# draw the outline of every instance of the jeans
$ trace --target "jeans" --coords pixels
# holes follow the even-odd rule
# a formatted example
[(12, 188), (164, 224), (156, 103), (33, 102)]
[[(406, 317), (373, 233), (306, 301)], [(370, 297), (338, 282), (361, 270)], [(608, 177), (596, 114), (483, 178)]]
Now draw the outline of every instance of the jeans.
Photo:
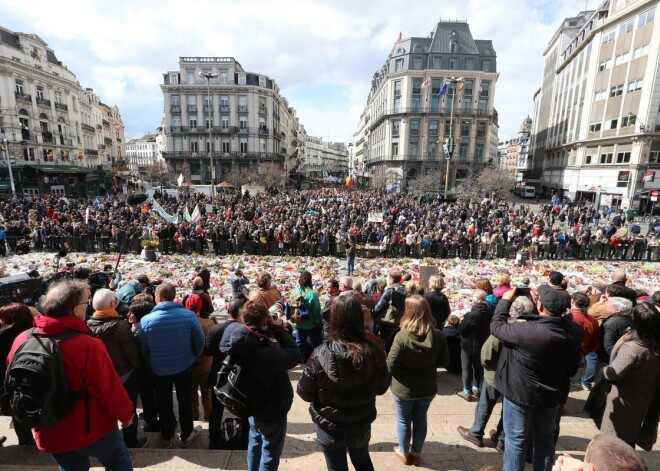
[[(510, 401), (505, 397), (503, 403), (503, 414), (505, 437), (505, 449), (503, 463), (503, 468), (508, 471), (524, 471), (525, 465), (526, 449), (531, 445), (526, 437), (532, 437), (534, 450), (533, 467), (534, 471), (551, 470), (554, 461), (555, 443), (554, 437), (555, 423), (558, 411), (558, 406), (546, 409), (528, 409), (521, 407)], [(525, 433), (531, 427), (532, 434)]]
[(480, 351), (470, 354), (461, 349), (462, 376), (463, 384), (465, 389), (480, 388), (481, 384), (483, 381), (483, 368), (481, 364)]
[(280, 420), (270, 421), (260, 421), (250, 416), (248, 420), (250, 427), (248, 449), (247, 453), (248, 471), (272, 471), (278, 469), (281, 455), (283, 449), (287, 426), (287, 421), (286, 416)]
[[(475, 410), (475, 418), (470, 432), (476, 437), (483, 438), (486, 425), (498, 400), (501, 396), (501, 393), (486, 381), (484, 381), (479, 401)], [(500, 418), (497, 427), (498, 442), (502, 444), (504, 443), (503, 423), (502, 418)]]
[(330, 433), (317, 426), (316, 430), (319, 443), (324, 454), (328, 471), (348, 471), (348, 466), (346, 452), (348, 451), (351, 461), (356, 471), (375, 471), (370, 458), (368, 449), (371, 436), (371, 426), (367, 425), (364, 429), (348, 432), (338, 432)]
[(155, 381), (157, 397), (158, 401), (162, 440), (166, 441), (172, 439), (175, 433), (176, 421), (173, 408), (172, 391), (173, 385), (176, 390), (181, 431), (181, 439), (184, 440), (189, 436), (193, 429), (192, 406), (191, 402), (192, 376), (191, 368), (187, 369), (174, 375), (166, 376), (155, 376)]
[[(422, 451), (427, 432), (427, 412), (432, 401), (435, 396), (413, 399), (403, 399), (392, 393), (397, 419), (397, 434), (399, 450), (403, 455), (407, 455), (411, 451), (419, 455)], [(410, 445), (412, 436), (412, 448)]]
[(591, 385), (596, 382), (599, 376), (601, 369), (607, 364), (598, 357), (597, 352), (591, 352), (584, 357), (586, 363), (585, 368), (584, 374), (580, 380), (582, 384)]
[(129, 471), (133, 470), (132, 462), (127, 448), (116, 425), (109, 433), (95, 442), (78, 450), (69, 452), (52, 454), (61, 471), (86, 471), (90, 469), (90, 456), (98, 459), (107, 471)]
[[(323, 342), (323, 337), (321, 329), (317, 327), (310, 329), (304, 329), (296, 328), (296, 343), (302, 354), (304, 363), (306, 363), (314, 348), (315, 348)], [(311, 343), (313, 347), (309, 347), (308, 338)]]
[(348, 258), (347, 267), (347, 271), (349, 276), (353, 274), (355, 263), (355, 257), (350, 257)]

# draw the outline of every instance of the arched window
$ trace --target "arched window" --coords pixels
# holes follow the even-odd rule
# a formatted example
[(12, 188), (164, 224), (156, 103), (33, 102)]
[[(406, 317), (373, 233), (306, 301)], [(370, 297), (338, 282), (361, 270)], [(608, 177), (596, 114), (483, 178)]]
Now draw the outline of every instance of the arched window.
[(65, 145), (65, 141), (67, 134), (66, 124), (64, 118), (60, 117), (57, 124), (58, 128), (59, 140), (61, 145)]
[(458, 45), (457, 41), (451, 41), (450, 46), (450, 52), (453, 53), (457, 53), (458, 51)]
[(22, 140), (28, 140), (30, 139), (29, 116), (28, 112), (24, 109), (20, 109), (18, 113), (19, 121), (21, 129)]

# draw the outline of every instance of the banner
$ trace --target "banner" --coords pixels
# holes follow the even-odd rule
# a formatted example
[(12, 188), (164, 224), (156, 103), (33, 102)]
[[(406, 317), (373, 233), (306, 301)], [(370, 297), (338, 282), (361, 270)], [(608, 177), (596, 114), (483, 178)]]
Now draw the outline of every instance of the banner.
[(174, 223), (178, 223), (178, 216), (173, 216), (168, 214), (156, 200), (152, 200), (152, 211), (155, 212), (164, 219), (168, 222)]
[(381, 213), (369, 213), (368, 218), (368, 222), (373, 222), (382, 223), (383, 221), (383, 214)]
[(192, 219), (187, 207), (185, 207), (185, 208), (182, 215), (183, 219), (188, 222), (191, 222), (191, 218)]
[(648, 171), (644, 173), (643, 178), (643, 182), (645, 183), (649, 183), (654, 182), (655, 172), (653, 171)]
[(201, 218), (201, 214), (198, 205), (195, 205), (195, 207), (191, 216), (191, 223), (195, 223)]

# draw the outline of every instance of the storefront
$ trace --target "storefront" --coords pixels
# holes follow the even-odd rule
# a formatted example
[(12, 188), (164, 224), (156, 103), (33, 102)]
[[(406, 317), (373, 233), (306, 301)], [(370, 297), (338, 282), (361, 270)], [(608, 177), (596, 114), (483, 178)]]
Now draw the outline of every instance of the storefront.
[(71, 165), (27, 165), (22, 168), (21, 177), (21, 185), (24, 195), (47, 194), (52, 194), (57, 196), (76, 197), (88, 197), (97, 195), (98, 185), (94, 182), (87, 182), (87, 176), (93, 171), (90, 168)]

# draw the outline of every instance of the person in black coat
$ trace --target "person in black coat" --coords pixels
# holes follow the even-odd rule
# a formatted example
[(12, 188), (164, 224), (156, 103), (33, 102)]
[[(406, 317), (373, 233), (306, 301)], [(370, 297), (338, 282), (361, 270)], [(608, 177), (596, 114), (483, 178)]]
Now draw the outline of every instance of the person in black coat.
[(461, 359), (461, 338), (457, 331), (458, 326), (460, 323), (460, 318), (454, 315), (450, 315), (447, 320), (447, 325), (442, 329), (442, 333), (446, 340), (449, 352), (450, 361), (448, 366), (445, 368), (448, 372), (457, 374), (462, 372)]
[[(212, 388), (216, 385), (218, 373), (226, 355), (220, 351), (220, 344), (223, 336), (228, 326), (240, 320), (240, 310), (245, 303), (246, 299), (242, 297), (233, 298), (228, 307), (228, 319), (224, 323), (215, 325), (210, 328), (206, 338), (204, 349), (204, 355), (213, 357), (211, 370), (205, 386)], [(211, 411), (209, 419), (209, 449), (221, 449), (221, 428), (224, 406), (220, 403), (215, 394), (211, 394)]]
[(430, 290), (423, 295), (429, 304), (432, 315), (436, 323), (437, 329), (442, 329), (447, 319), (451, 313), (451, 310), (447, 296), (441, 292), (445, 285), (444, 278), (437, 276), (431, 276), (428, 281)]
[(464, 317), (457, 329), (457, 333), (461, 336), (461, 354), (463, 389), (456, 393), (469, 402), (474, 397), (479, 399), (481, 385), (483, 378), (483, 368), (481, 364), (481, 347), (490, 334), (490, 327), (491, 315), (487, 307), (486, 300), (487, 292), (476, 288), (473, 295), (474, 304), (471, 309)]
[(328, 340), (316, 348), (308, 360), (297, 388), (298, 395), (305, 401), (310, 403), (309, 411), (316, 428), (317, 437), (325, 456), (328, 469), (348, 469), (346, 454), (347, 450), (355, 469), (368, 471), (374, 469), (368, 450), (371, 434), (371, 424), (377, 417), (375, 397), (383, 394), (388, 390), (391, 378), (386, 365), (385, 352), (375, 337), (364, 328), (364, 316), (361, 305), (354, 296), (339, 296), (335, 302), (330, 320), (330, 332)]

